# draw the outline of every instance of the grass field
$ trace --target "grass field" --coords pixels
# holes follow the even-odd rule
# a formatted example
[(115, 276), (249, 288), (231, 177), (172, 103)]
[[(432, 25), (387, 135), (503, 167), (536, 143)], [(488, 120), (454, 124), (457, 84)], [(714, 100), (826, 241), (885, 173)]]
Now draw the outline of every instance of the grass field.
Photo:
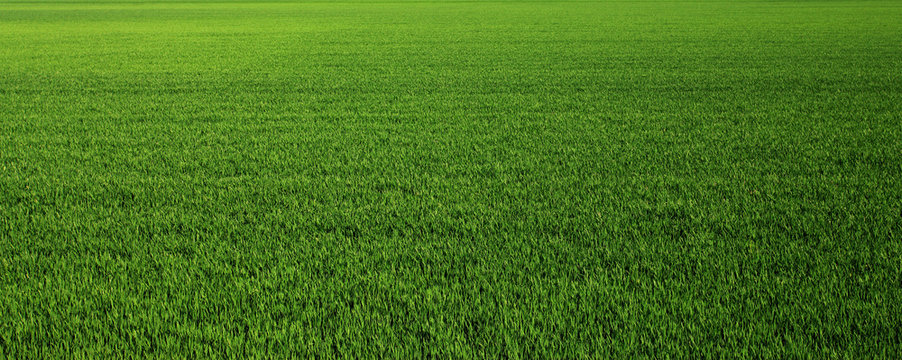
[(0, 358), (95, 357), (227, 358), (299, 356), (489, 358), (704, 357), (895, 358), (902, 356), (902, 43), (902, 1), (700, 2), (616, 2), (100, 3), (0, 3)]

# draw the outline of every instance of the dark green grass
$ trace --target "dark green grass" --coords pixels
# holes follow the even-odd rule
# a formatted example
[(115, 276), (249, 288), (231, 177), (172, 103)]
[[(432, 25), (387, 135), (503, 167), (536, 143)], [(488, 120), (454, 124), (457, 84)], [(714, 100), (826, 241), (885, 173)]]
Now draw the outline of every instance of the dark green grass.
[(0, 4), (0, 354), (19, 359), (70, 356), (234, 357), (299, 355), (583, 358), (600, 356), (777, 357), (901, 357), (902, 347), (902, 3), (898, 2), (384, 3)]

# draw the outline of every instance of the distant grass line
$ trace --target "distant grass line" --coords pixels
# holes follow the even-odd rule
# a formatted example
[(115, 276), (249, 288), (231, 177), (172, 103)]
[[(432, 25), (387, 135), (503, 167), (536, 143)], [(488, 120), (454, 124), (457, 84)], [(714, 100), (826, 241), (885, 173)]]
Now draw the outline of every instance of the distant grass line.
[[(277, 3), (389, 3), (491, 3), (495, 2), (504, 3), (532, 2), (536, 3), (549, 2), (546, 0), (339, 0), (335, 1), (321, 0), (266, 0), (258, 2), (251, 2), (256, 4)], [(188, 1), (178, 0), (3, 0), (0, 4), (34, 3), (63, 4), (71, 3), (75, 4), (114, 3), (121, 3), (125, 4), (134, 3), (206, 3), (210, 4), (221, 3), (250, 3), (246, 0), (192, 0)], [(555, 0), (555, 2), (567, 3), (570, 2), (597, 2), (600, 0)], [(608, 1), (623, 2), (634, 2), (638, 0), (606, 0)], [(668, 2), (676, 0), (639, 0), (652, 2), (657, 1), (663, 1)], [(696, 1), (706, 1), (704, 0), (693, 0)]]

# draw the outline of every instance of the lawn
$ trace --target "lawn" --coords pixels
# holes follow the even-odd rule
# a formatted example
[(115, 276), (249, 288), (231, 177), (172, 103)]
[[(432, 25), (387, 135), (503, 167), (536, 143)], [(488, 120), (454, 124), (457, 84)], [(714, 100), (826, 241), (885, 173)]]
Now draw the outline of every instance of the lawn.
[(304, 3), (200, 2), (186, 3), (0, 2), (0, 358), (101, 357), (207, 358), (368, 357), (512, 358), (685, 357), (902, 358), (902, 19), (902, 1), (690, 1), (682, 2), (614, 1), (610, 2), (378, 2)]

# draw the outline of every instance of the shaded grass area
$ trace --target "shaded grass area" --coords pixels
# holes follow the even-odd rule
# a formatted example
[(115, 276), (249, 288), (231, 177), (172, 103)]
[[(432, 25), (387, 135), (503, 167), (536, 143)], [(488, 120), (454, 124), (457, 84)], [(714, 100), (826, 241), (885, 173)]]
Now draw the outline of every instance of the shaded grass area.
[(812, 2), (414, 3), (0, 4), (0, 353), (16, 358), (75, 356), (233, 357), (297, 355), (490, 357), (707, 356), (899, 357), (902, 281), (902, 72), (902, 3)]

